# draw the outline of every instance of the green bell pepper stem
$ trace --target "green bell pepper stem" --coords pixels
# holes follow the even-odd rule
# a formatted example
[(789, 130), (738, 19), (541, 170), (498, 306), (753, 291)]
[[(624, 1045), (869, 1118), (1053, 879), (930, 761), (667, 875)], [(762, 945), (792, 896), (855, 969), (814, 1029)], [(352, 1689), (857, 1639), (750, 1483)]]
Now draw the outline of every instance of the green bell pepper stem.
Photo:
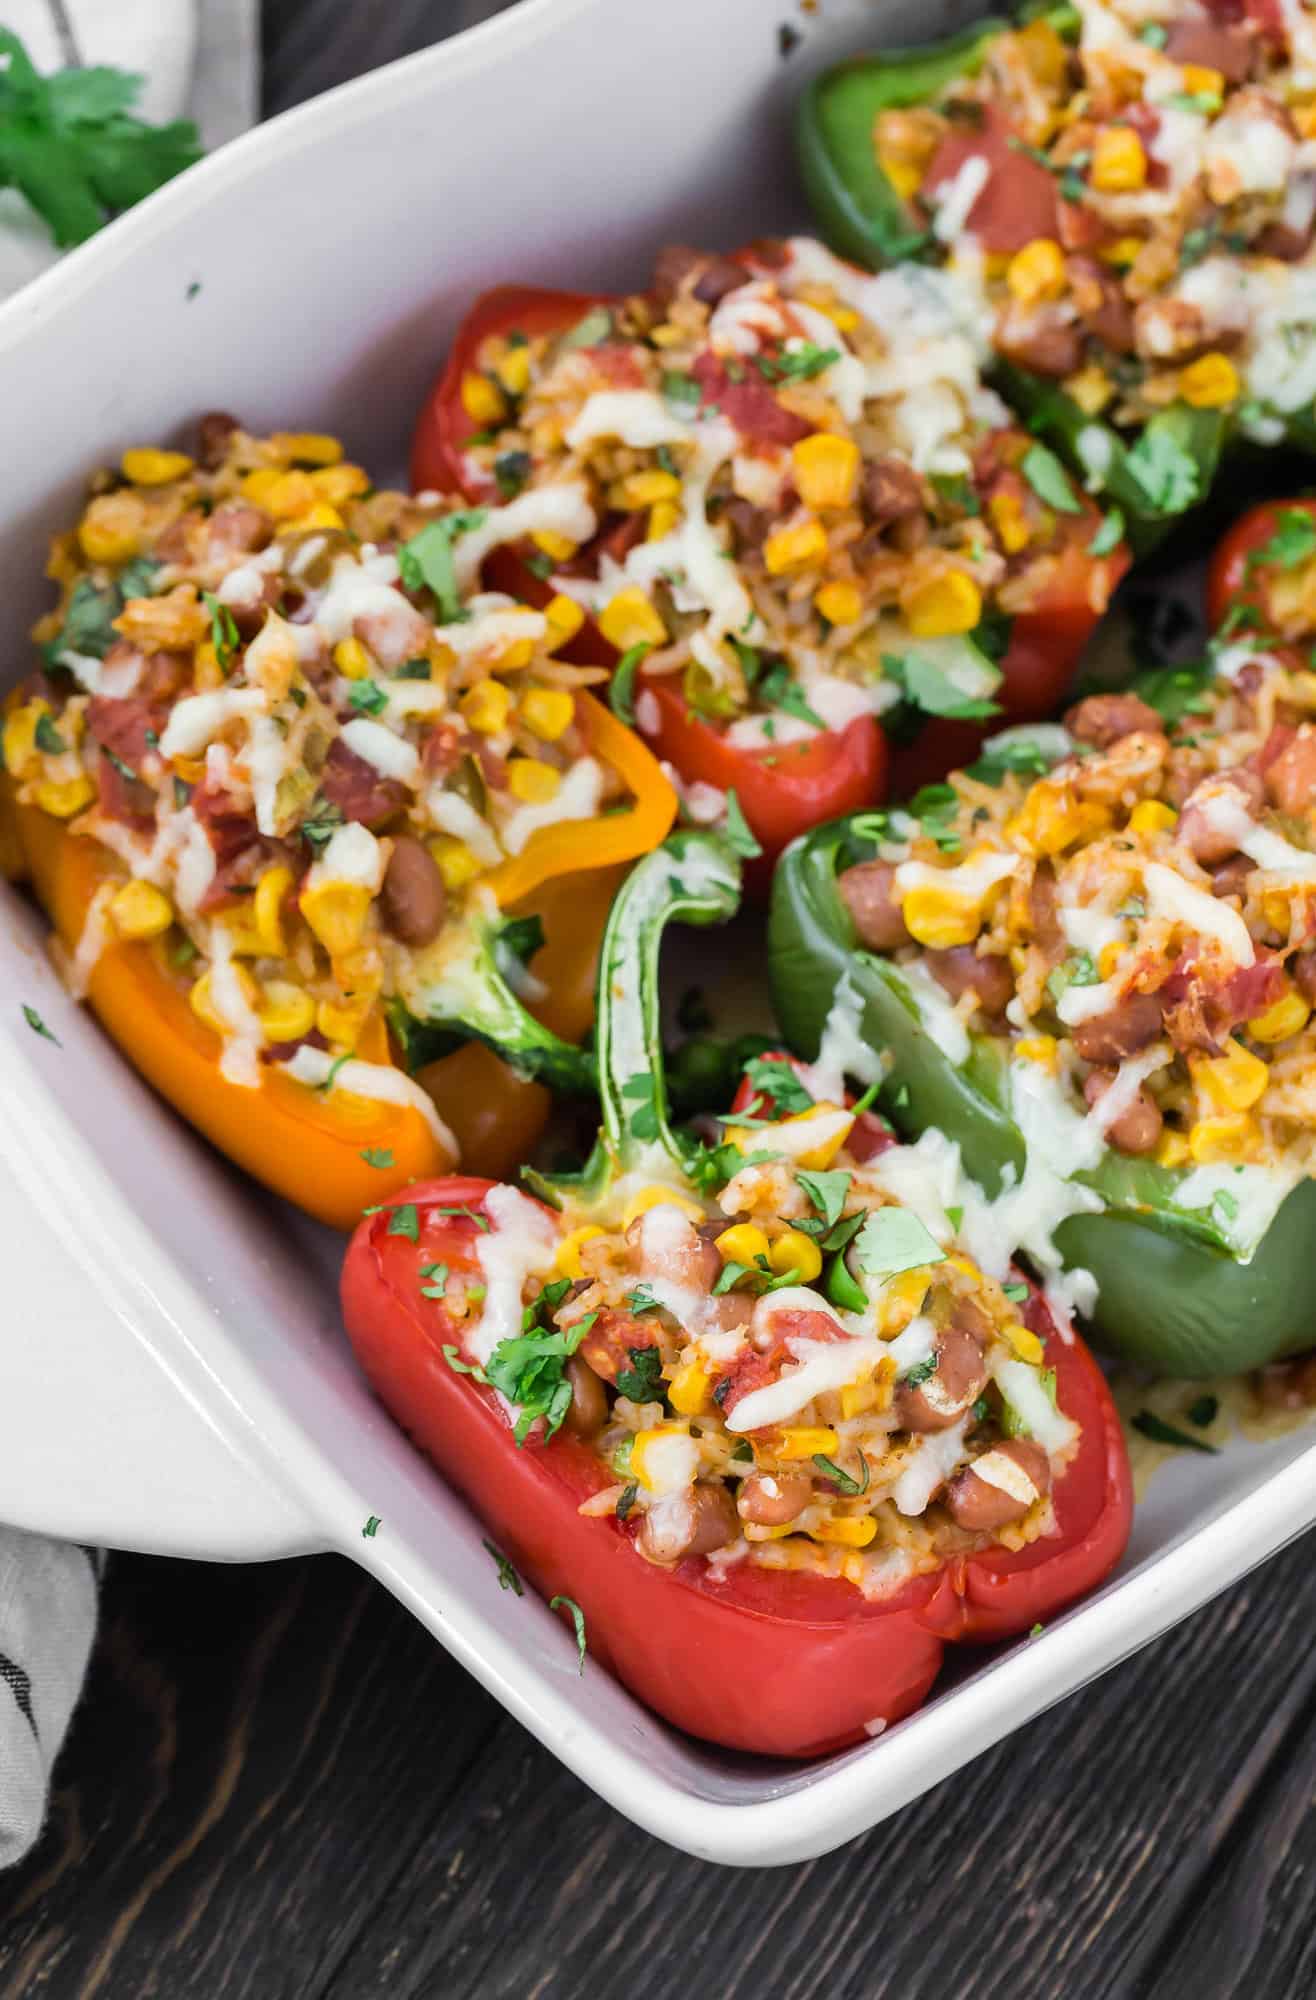
[(440, 937), (435, 945), (417, 953), (401, 983), (401, 1007), (395, 1009), (390, 1020), (411, 1069), (445, 1052), (444, 1041), (476, 1039), (485, 1043), (522, 1078), (538, 1081), (562, 1095), (592, 1095), (597, 1086), (593, 1054), (558, 1037), (536, 1020), (514, 993), (498, 963), (498, 941), (508, 925), (493, 914), (475, 913), (459, 928)]
[[(1099, 1286), (1094, 1323), (1109, 1345), (1157, 1372), (1191, 1376), (1243, 1371), (1308, 1348), (1312, 1338), (1306, 1271), (1316, 1216), (1316, 1184), (1304, 1181), (1287, 1196), (1262, 1240), (1247, 1259), (1232, 1251), (1210, 1213), (1174, 1208), (1181, 1173), (1108, 1149), (1096, 1169), (1073, 1177), (1102, 1196), (1103, 1211), (1066, 1218), (1053, 1239), (1067, 1267), (1090, 1270)], [(1026, 1147), (1008, 1109), (1005, 1065), (998, 1043), (974, 1038), (967, 1062), (954, 1065), (928, 1031), (898, 967), (861, 950), (835, 882), (842, 869), (873, 856), (873, 845), (839, 821), (796, 840), (777, 864), (769, 929), (770, 971), (776, 1013), (793, 1048), (815, 1056), (838, 981), (847, 973), (862, 1002), (864, 1036), (890, 1060), (881, 1100), (894, 1125), (910, 1136), (935, 1128), (959, 1142), (964, 1170), (993, 1198), (1023, 1173)]]
[[(920, 255), (933, 247), (930, 232), (916, 224), (909, 206), (897, 192), (878, 161), (873, 141), (874, 119), (880, 111), (929, 103), (960, 79), (970, 79), (981, 70), (992, 42), (1017, 24), (1001, 16), (988, 16), (955, 36), (931, 44), (882, 50), (871, 56), (854, 58), (820, 74), (805, 91), (797, 108), (795, 132), (797, 159), (808, 198), (828, 242), (841, 254), (871, 269)], [(1078, 34), (1079, 18), (1074, 7), (1062, 4), (1025, 10), (1024, 18), (1042, 18), (1071, 40)]]
[(604, 1201), (613, 1183), (624, 1176), (646, 1174), (656, 1181), (687, 1177), (694, 1149), (671, 1125), (661, 1032), (659, 957), (666, 925), (677, 920), (700, 926), (723, 922), (735, 913), (741, 896), (741, 863), (720, 836), (684, 831), (675, 833), (634, 867), (614, 898), (602, 943), (597, 986), (596, 1032), (601, 1129), (590, 1159), (580, 1176), (543, 1176), (532, 1170), (522, 1175), (529, 1186), (551, 1200), (568, 1196), (579, 1206)]

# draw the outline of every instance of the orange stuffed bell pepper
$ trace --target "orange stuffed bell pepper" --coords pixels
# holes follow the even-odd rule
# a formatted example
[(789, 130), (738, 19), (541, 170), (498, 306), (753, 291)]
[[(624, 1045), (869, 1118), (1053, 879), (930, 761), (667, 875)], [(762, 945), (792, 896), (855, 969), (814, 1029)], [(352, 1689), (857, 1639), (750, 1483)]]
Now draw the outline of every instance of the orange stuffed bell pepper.
[(36, 629), (46, 664), (10, 701), (4, 725), (5, 806), (14, 857), (51, 917), (67, 976), (145, 1077), (219, 1148), (276, 1192), (339, 1228), (411, 1178), (463, 1166), (502, 1174), (526, 1154), (547, 1116), (548, 1091), (588, 1089), (591, 1060), (573, 1044), (591, 1021), (590, 984), (608, 901), (625, 863), (659, 843), (674, 818), (676, 798), (649, 752), (587, 692), (598, 671), (561, 663), (543, 614), (513, 600), (460, 587), (454, 553), (478, 516), (380, 489), (327, 436), (283, 434), (257, 440), (224, 417), (203, 418), (198, 453), (132, 449), (51, 560), (63, 601)]

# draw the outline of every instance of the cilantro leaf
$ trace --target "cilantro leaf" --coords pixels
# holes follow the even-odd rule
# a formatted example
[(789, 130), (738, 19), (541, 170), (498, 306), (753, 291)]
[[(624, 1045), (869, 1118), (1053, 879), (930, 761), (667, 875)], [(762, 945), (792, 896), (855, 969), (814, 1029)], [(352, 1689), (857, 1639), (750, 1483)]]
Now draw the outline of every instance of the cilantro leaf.
[(498, 454), (495, 458), (493, 467), (494, 475), (500, 494), (506, 499), (514, 498), (521, 490), (530, 474), (532, 463), (530, 454), (523, 450), (513, 450)]
[(1060, 512), (1073, 514), (1082, 513), (1082, 504), (1073, 491), (1068, 475), (1060, 459), (1045, 445), (1035, 442), (1024, 456), (1020, 469), (1033, 490), (1043, 502)]
[(723, 837), (736, 855), (743, 859), (753, 859), (761, 856), (763, 850), (751, 831), (745, 818), (734, 789), (729, 789), (726, 794), (726, 818), (722, 829)]
[(578, 1655), (578, 1671), (583, 1676), (584, 1666), (587, 1653), (586, 1623), (583, 1612), (578, 1604), (572, 1598), (559, 1593), (549, 1599), (549, 1609), (565, 1608), (569, 1612), (573, 1624)]
[(796, 347), (773, 356), (756, 355), (755, 364), (766, 380), (772, 383), (809, 380), (824, 372), (841, 359), (840, 349), (832, 347), (825, 348), (814, 342), (803, 340)]
[(512, 1563), (497, 1547), (490, 1539), (483, 1538), (482, 1545), (494, 1560), (496, 1566), (500, 1590), (512, 1590), (516, 1596), (520, 1597), (524, 1595), (523, 1585), (519, 1575)]
[(513, 1431), (516, 1443), (521, 1446), (534, 1423), (543, 1418), (545, 1439), (551, 1438), (562, 1425), (571, 1404), (572, 1388), (565, 1371), (565, 1361), (573, 1355), (598, 1315), (590, 1312), (563, 1333), (552, 1326), (532, 1326), (520, 1335), (502, 1339), (495, 1347), (485, 1367), (489, 1383), (520, 1408)]
[(1217, 1453), (1217, 1447), (1180, 1429), (1149, 1410), (1142, 1410), (1131, 1419), (1132, 1427), (1153, 1442), (1213, 1455)]
[(1088, 553), (1094, 557), (1100, 557), (1112, 552), (1118, 546), (1124, 535), (1125, 529), (1124, 517), (1120, 509), (1112, 508), (1103, 517), (1097, 531), (1088, 547)]
[(453, 557), (453, 543), (462, 535), (479, 527), (486, 519), (487, 509), (478, 508), (459, 512), (429, 523), (399, 548), (398, 553), (399, 574), (407, 590), (429, 589), (436, 600), (440, 623), (458, 623), (464, 618)]
[(793, 677), (784, 662), (779, 661), (762, 673), (757, 682), (756, 693), (763, 703), (821, 730), (826, 730), (826, 722), (810, 705), (800, 685)]
[(646, 1284), (640, 1283), (626, 1297), (628, 1307), (636, 1317), (660, 1309), (660, 1301), (654, 1296), (650, 1287)]
[(796, 1176), (797, 1183), (818, 1211), (824, 1229), (831, 1230), (840, 1219), (843, 1206), (853, 1181), (853, 1174), (847, 1170), (834, 1169), (825, 1171), (799, 1171)]
[(867, 1216), (855, 1242), (855, 1258), (861, 1270), (884, 1281), (904, 1271), (944, 1261), (946, 1254), (916, 1215), (903, 1208), (888, 1206), (873, 1211)]
[(691, 414), (702, 401), (702, 390), (698, 381), (691, 375), (676, 370), (666, 370), (661, 374), (660, 385), (662, 397), (682, 414)]
[(1126, 469), (1154, 509), (1162, 514), (1176, 514), (1184, 511), (1201, 497), (1201, 469), (1196, 459), (1165, 430), (1148, 426), (1126, 456)]
[(946, 672), (921, 653), (911, 653), (901, 656), (883, 655), (883, 667), (886, 673), (902, 687), (908, 700), (925, 713), (955, 719), (987, 719), (1001, 712), (998, 704), (990, 699), (967, 695)]
[(756, 1056), (746, 1064), (743, 1073), (757, 1096), (765, 1097), (772, 1108), (781, 1113), (793, 1113), (809, 1109), (814, 1103), (813, 1097), (796, 1075), (790, 1063), (764, 1056)]
[(1257, 567), (1272, 564), (1285, 570), (1300, 566), (1316, 555), (1316, 521), (1310, 513), (1297, 508), (1280, 510), (1276, 529), (1268, 541), (1246, 558), (1245, 572), (1249, 574)]
[(240, 634), (231, 610), (210, 591), (202, 591), (202, 599), (211, 616), (211, 641), (221, 670), (226, 671), (241, 643)]
[(49, 1041), (57, 1047), (62, 1047), (62, 1044), (46, 1024), (38, 1012), (27, 1003), (23, 1003), (21, 1011), (28, 1026), (40, 1037)]
[(299, 830), (306, 843), (317, 856), (322, 854), (334, 832), (346, 822), (341, 807), (319, 795), (312, 802), (310, 808), (300, 824)]
[(418, 1211), (416, 1203), (406, 1203), (398, 1206), (391, 1211), (386, 1231), (389, 1236), (398, 1236), (417, 1244), (419, 1224)]
[(661, 1353), (656, 1346), (629, 1348), (630, 1367), (619, 1370), (616, 1377), (616, 1385), (618, 1393), (637, 1403), (661, 1401), (663, 1397)]
[(655, 1080), (651, 1073), (637, 1073), (625, 1082), (622, 1091), (623, 1102), (635, 1108), (630, 1112), (628, 1124), (631, 1136), (642, 1141), (655, 1140), (659, 1137), (659, 1124)]
[(349, 705), (358, 713), (367, 716), (377, 716), (388, 707), (388, 697), (386, 691), (369, 678), (355, 681), (350, 684), (348, 696)]
[(382, 1524), (382, 1518), (372, 1513), (367, 1519), (362, 1529), (362, 1538), (373, 1539), (377, 1534), (378, 1530)]
[(1065, 992), (1071, 987), (1090, 987), (1100, 983), (1100, 975), (1096, 964), (1090, 953), (1082, 951), (1070, 954), (1060, 966), (1053, 969), (1046, 981), (1046, 990), (1053, 1003), (1057, 1004)]
[(394, 1164), (394, 1153), (388, 1148), (367, 1148), (362, 1151), (360, 1156), (364, 1162), (372, 1168), (381, 1169), (391, 1168)]
[(867, 1492), (870, 1481), (870, 1469), (863, 1452), (859, 1450), (858, 1457), (862, 1472), (862, 1482), (854, 1478), (824, 1454), (818, 1453), (813, 1456), (813, 1462), (827, 1479), (835, 1483), (844, 1495), (854, 1496)]
[(34, 739), (36, 747), (44, 753), (54, 755), (62, 754), (68, 746), (61, 735), (51, 715), (43, 712), (37, 720)]

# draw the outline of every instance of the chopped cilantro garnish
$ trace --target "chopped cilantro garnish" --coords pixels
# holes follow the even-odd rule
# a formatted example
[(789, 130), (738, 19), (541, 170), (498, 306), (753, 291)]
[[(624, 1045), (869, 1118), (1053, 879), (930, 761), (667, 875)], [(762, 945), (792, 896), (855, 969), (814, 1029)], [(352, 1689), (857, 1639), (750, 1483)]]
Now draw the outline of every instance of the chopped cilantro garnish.
[(388, 1148), (367, 1148), (362, 1151), (360, 1156), (364, 1162), (372, 1168), (381, 1169), (391, 1168), (394, 1164), (394, 1153)]
[(1064, 466), (1056, 455), (1042, 443), (1034, 443), (1022, 459), (1021, 470), (1023, 475), (1039, 498), (1059, 512), (1074, 514), (1082, 512), (1082, 504), (1075, 494)]
[(637, 1404), (662, 1400), (662, 1362), (660, 1350), (654, 1346), (629, 1348), (629, 1366), (618, 1371), (615, 1382), (618, 1392)]
[(814, 1454), (813, 1462), (825, 1477), (837, 1485), (842, 1494), (850, 1496), (862, 1494), (867, 1491), (870, 1480), (870, 1469), (863, 1452), (859, 1451), (857, 1455), (862, 1471), (862, 1480), (857, 1480), (824, 1454)]
[(491, 1540), (484, 1538), (482, 1544), (495, 1562), (500, 1590), (511, 1590), (518, 1598), (524, 1595), (523, 1585), (519, 1575), (512, 1563), (497, 1547)]
[(572, 1620), (578, 1655), (578, 1670), (582, 1677), (587, 1653), (586, 1623), (583, 1612), (578, 1604), (572, 1598), (559, 1593), (549, 1599), (549, 1609), (566, 1608)]
[(660, 1309), (660, 1301), (654, 1296), (650, 1287), (642, 1283), (633, 1288), (626, 1296), (627, 1304), (633, 1315), (640, 1316)]
[(1132, 1427), (1153, 1442), (1177, 1448), (1183, 1448), (1214, 1455), (1218, 1449), (1203, 1439), (1197, 1438), (1166, 1421), (1151, 1411), (1144, 1410), (1137, 1413), (1132, 1419)]
[(338, 804), (318, 796), (301, 822), (299, 830), (306, 843), (317, 856), (322, 854), (336, 830), (345, 824), (344, 814)]
[(1258, 567), (1271, 564), (1284, 569), (1299, 567), (1316, 555), (1316, 521), (1310, 513), (1297, 508), (1288, 508), (1280, 512), (1276, 530), (1265, 544), (1247, 557), (1245, 571), (1249, 574)]
[(916, 1215), (900, 1207), (888, 1206), (869, 1212), (855, 1241), (855, 1259), (861, 1270), (884, 1281), (904, 1271), (944, 1261), (946, 1254)]
[(62, 754), (68, 747), (64, 738), (60, 733), (51, 715), (43, 712), (37, 720), (34, 735), (35, 746), (45, 754), (56, 755)]
[(813, 1097), (796, 1075), (790, 1063), (765, 1056), (755, 1056), (744, 1066), (744, 1074), (757, 1096), (765, 1097), (773, 1109), (784, 1114), (808, 1110), (814, 1103)]
[(211, 616), (210, 638), (220, 668), (225, 674), (241, 643), (240, 634), (231, 610), (211, 592), (203, 590), (202, 599)]
[(368, 716), (378, 715), (388, 707), (387, 692), (371, 679), (367, 678), (351, 682), (348, 695), (349, 705), (359, 713)]
[(21, 1009), (25, 1022), (38, 1036), (49, 1041), (57, 1047), (62, 1047), (60, 1041), (49, 1028), (36, 1010), (27, 1003), (23, 1003)]
[(1126, 456), (1126, 468), (1154, 509), (1162, 514), (1177, 514), (1189, 507), (1201, 496), (1201, 469), (1196, 459), (1166, 431), (1149, 425)]
[(824, 346), (805, 340), (789, 351), (784, 351), (775, 356), (758, 355), (753, 358), (761, 374), (770, 382), (804, 381), (812, 379), (825, 371), (841, 359), (840, 349)]
[(1054, 1005), (1058, 1003), (1063, 994), (1071, 987), (1086, 987), (1100, 984), (1100, 975), (1095, 962), (1090, 953), (1081, 951), (1069, 955), (1061, 965), (1053, 969), (1046, 981), (1046, 990)]
[[(489, 1383), (519, 1408), (513, 1434), (517, 1444), (522, 1445), (531, 1427), (542, 1417), (545, 1437), (551, 1439), (564, 1421), (571, 1404), (572, 1387), (564, 1367), (596, 1320), (597, 1313), (589, 1313), (562, 1332), (550, 1322), (525, 1324), (522, 1334), (501, 1340), (494, 1349), (485, 1369)], [(531, 1310), (537, 1316), (552, 1310), (546, 1301), (547, 1287)]]
[(651, 648), (646, 642), (640, 642), (627, 649), (616, 664), (608, 685), (608, 702), (614, 713), (628, 727), (635, 726), (634, 685), (637, 672)]
[(691, 375), (676, 370), (667, 370), (662, 373), (660, 384), (662, 397), (682, 413), (689, 414), (701, 404), (702, 392), (699, 382)]
[(483, 1368), (465, 1361), (460, 1356), (458, 1348), (452, 1344), (445, 1344), (441, 1350), (446, 1363), (453, 1372), (469, 1376), (482, 1383), (487, 1384), (488, 1378)]
[(394, 670), (393, 679), (427, 681), (431, 678), (431, 665), (426, 657), (415, 657), (405, 662)]
[(498, 454), (494, 461), (494, 476), (501, 495), (507, 499), (513, 498), (520, 492), (531, 472), (532, 462), (530, 454), (523, 450), (513, 450)]
[(903, 656), (883, 655), (882, 662), (885, 673), (902, 688), (908, 701), (925, 713), (956, 719), (986, 719), (1000, 713), (999, 705), (990, 699), (966, 694), (949, 675), (922, 653), (912, 652)]
[(386, 1233), (391, 1236), (403, 1237), (414, 1243), (418, 1242), (419, 1227), (417, 1206), (414, 1202), (400, 1205), (391, 1211)]
[(367, 1519), (362, 1529), (362, 1538), (373, 1539), (377, 1534), (378, 1530), (382, 1524), (382, 1518), (372, 1513)]
[(1219, 1412), (1219, 1399), (1215, 1395), (1208, 1393), (1195, 1399), (1186, 1412), (1189, 1421), (1200, 1428), (1209, 1427), (1215, 1420)]
[(934, 1354), (912, 1366), (901, 1379), (904, 1386), (916, 1388), (930, 1380), (937, 1371), (938, 1357)]
[(1103, 517), (1097, 531), (1089, 545), (1089, 554), (1095, 557), (1103, 556), (1113, 551), (1119, 544), (1125, 532), (1125, 524), (1123, 514), (1119, 508), (1111, 508)]
[(449, 1265), (444, 1262), (431, 1262), (420, 1267), (420, 1276), (424, 1281), (420, 1287), (423, 1296), (440, 1299), (446, 1297), (447, 1282), (449, 1274)]
[(853, 1181), (852, 1172), (834, 1169), (823, 1171), (798, 1171), (796, 1178), (799, 1186), (817, 1210), (824, 1228), (831, 1229), (839, 1221), (843, 1207)]
[(759, 857), (764, 850), (754, 837), (745, 819), (734, 788), (726, 793), (726, 816), (722, 830), (723, 836), (734, 853), (742, 859), (753, 859)]
[(486, 519), (487, 509), (479, 508), (463, 511), (429, 523), (398, 550), (399, 571), (404, 587), (409, 590), (429, 589), (435, 598), (441, 624), (460, 622), (464, 616), (456, 580), (452, 545), (460, 536), (479, 527)]

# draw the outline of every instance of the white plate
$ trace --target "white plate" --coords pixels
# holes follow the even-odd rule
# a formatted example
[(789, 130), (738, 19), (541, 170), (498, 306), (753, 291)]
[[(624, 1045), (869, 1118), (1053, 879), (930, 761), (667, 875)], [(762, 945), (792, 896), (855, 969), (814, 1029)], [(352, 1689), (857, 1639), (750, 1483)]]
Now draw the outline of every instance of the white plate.
[[(961, 1658), (945, 1693), (882, 1739), (813, 1767), (771, 1766), (697, 1747), (666, 1729), (593, 1665), (578, 1679), (570, 1634), (536, 1601), (501, 1593), (476, 1522), (375, 1406), (354, 1369), (335, 1317), (335, 1245), (237, 1178), (150, 1096), (53, 979), (41, 951), (41, 926), (12, 894), (0, 939), (0, 1247), (8, 1280), (0, 1422), (0, 1518), (89, 1541), (232, 1560), (335, 1547), (370, 1567), (478, 1678), (587, 1782), (651, 1831), (700, 1855), (742, 1864), (801, 1860), (855, 1835), (1184, 1615), (1316, 1518), (1316, 1449), (1305, 1435), (1173, 1466), (1158, 1478), (1119, 1576), (1040, 1637), (976, 1668)], [(86, 470), (215, 406), (233, 409), (251, 426), (338, 430), (370, 466), (401, 464), (409, 423), (462, 306), (482, 284), (515, 278), (585, 287), (639, 281), (663, 240), (730, 244), (798, 221), (785, 133), (786, 105), (811, 65), (862, 39), (866, 24), (805, 26), (807, 45), (783, 62), (775, 6), (753, 0), (533, 0), (475, 31), (336, 92), (241, 140), (141, 207), (0, 311), (3, 607), (11, 679), (29, 660), (25, 627), (46, 602), (40, 568), (46, 535), (69, 516)], [(887, 0), (882, 22), (889, 37), (945, 31), (970, 9)], [(63, 1046), (30, 1033), (21, 1003), (35, 1005)], [(360, 1533), (370, 1512), (384, 1521), (376, 1539)]]

